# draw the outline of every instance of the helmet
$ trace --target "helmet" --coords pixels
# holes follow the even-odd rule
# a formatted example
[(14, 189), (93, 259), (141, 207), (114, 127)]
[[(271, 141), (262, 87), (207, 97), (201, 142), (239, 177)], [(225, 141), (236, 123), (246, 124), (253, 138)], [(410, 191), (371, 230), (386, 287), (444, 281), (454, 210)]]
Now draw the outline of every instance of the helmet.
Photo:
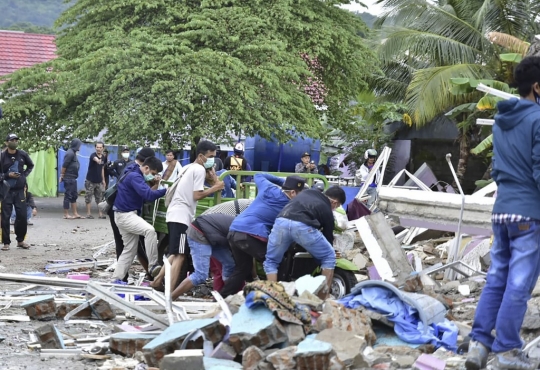
[(376, 150), (374, 149), (367, 149), (364, 155), (364, 159), (372, 158), (376, 158), (378, 154)]
[(318, 182), (312, 185), (312, 189), (322, 191), (320, 192), (324, 192), (325, 189), (323, 188), (325, 187), (323, 182)]
[(234, 147), (234, 153), (240, 155), (244, 153), (244, 147), (242, 143), (237, 143)]

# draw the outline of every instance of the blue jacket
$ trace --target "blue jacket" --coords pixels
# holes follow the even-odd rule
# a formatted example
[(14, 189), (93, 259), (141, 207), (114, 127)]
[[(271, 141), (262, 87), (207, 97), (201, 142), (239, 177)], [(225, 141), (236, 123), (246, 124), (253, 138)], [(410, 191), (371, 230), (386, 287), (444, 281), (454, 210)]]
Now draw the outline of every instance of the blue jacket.
[(495, 124), (493, 128), (493, 139), (494, 153), (492, 177), (497, 184), (498, 188), (493, 213), (502, 214), (515, 214), (540, 220), (540, 105), (525, 99), (512, 99), (498, 103), (498, 113), (495, 117)]
[(229, 231), (236, 231), (258, 236), (263, 238), (267, 238), (279, 213), (280, 213), (284, 206), (288, 204), (289, 199), (282, 191), (281, 187), (286, 179), (281, 178), (265, 173), (259, 173), (254, 176), (254, 180), (257, 187), (258, 193), (255, 199), (246, 210), (236, 217), (231, 226)]
[(114, 211), (128, 212), (135, 211), (140, 212), (144, 202), (154, 201), (165, 195), (167, 189), (156, 190), (152, 190), (145, 180), (139, 166), (128, 166), (125, 171), (129, 172), (121, 182), (117, 186), (117, 195), (114, 204)]

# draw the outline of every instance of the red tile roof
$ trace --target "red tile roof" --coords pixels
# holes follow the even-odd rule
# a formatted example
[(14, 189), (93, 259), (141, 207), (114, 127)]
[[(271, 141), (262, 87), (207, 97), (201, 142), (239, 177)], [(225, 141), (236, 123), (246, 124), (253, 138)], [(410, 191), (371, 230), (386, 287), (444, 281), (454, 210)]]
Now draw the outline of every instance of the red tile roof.
[(54, 43), (55, 35), (34, 34), (12, 31), (0, 31), (0, 76), (6, 75), (22, 68), (27, 67), (56, 58), (56, 46)]

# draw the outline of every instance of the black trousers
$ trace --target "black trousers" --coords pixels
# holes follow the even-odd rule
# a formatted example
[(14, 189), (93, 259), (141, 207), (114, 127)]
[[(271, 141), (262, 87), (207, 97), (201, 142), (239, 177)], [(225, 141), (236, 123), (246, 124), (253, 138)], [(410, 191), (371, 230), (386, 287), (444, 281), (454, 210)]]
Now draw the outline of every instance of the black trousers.
[(253, 258), (260, 262), (263, 262), (265, 258), (267, 247), (267, 243), (261, 240), (244, 233), (234, 231), (230, 231), (228, 235), (228, 239), (235, 262), (235, 269), (232, 275), (228, 278), (223, 287), (219, 292), (224, 298), (230, 295), (235, 294), (242, 289), (244, 282), (252, 280)]
[(2, 210), (1, 222), (2, 234), (2, 243), (8, 245), (11, 243), (10, 236), (10, 218), (14, 207), (15, 208), (16, 216), (14, 228), (17, 242), (23, 242), (27, 233), (27, 214), (26, 193), (24, 189), (19, 189), (15, 190), (10, 190), (5, 199), (1, 204)]

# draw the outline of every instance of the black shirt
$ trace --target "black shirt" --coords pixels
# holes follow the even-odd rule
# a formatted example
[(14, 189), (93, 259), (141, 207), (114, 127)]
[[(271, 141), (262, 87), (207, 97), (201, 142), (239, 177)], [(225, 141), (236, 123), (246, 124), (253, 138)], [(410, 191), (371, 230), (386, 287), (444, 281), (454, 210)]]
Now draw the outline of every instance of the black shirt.
[[(34, 167), (34, 164), (29, 155), (25, 151), (17, 149), (15, 153), (11, 154), (7, 149), (1, 152), (1, 166), (3, 177), (10, 185), (12, 190), (22, 189), (26, 183), (26, 179), (32, 171)], [(9, 177), (9, 172), (19, 172), (20, 175), (17, 179)]]
[[(90, 155), (90, 160), (87, 174), (86, 179), (92, 183), (98, 184), (103, 182), (103, 169), (106, 162), (105, 161), (106, 157), (102, 155), (103, 156), (98, 156), (94, 153)], [(94, 160), (96, 157), (101, 160), (101, 164), (96, 163)]]
[(212, 246), (228, 246), (229, 244), (227, 238), (229, 232), (229, 228), (236, 217), (224, 214), (215, 213), (213, 214), (208, 214), (197, 217), (192, 223), (192, 225), (203, 233), (205, 237)]
[(127, 166), (133, 162), (131, 159), (126, 160), (122, 158), (115, 161), (114, 161), (110, 168), (110, 175), (119, 179), (123, 174)]
[(277, 218), (284, 218), (300, 222), (317, 229), (322, 229), (323, 234), (331, 245), (333, 242), (334, 217), (329, 198), (318, 190), (309, 189), (301, 192), (284, 207)]

